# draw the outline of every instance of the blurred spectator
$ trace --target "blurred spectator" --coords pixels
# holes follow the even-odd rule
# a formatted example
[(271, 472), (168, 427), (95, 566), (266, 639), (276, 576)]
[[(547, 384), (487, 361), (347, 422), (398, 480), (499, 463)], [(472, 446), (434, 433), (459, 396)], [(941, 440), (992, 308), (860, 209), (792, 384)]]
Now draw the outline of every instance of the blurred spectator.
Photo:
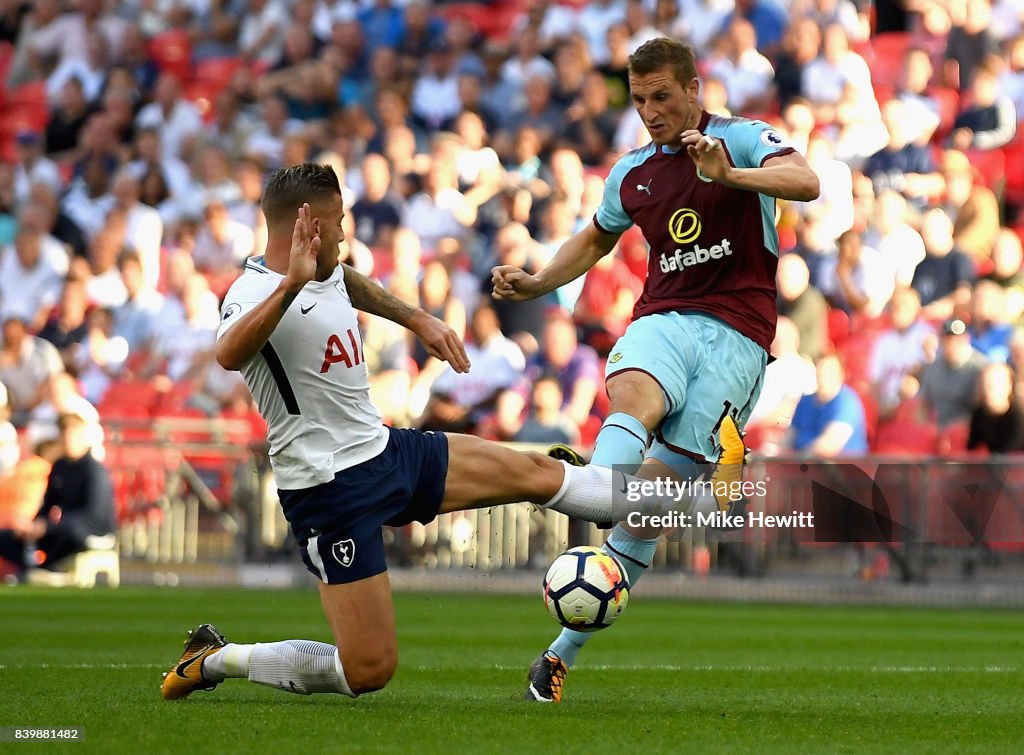
[(261, 101), (261, 116), (258, 120), (259, 125), (250, 135), (245, 148), (245, 156), (259, 159), (271, 171), (284, 165), (284, 146), (288, 137), (302, 131), (302, 122), (289, 117), (287, 104), (284, 98), (277, 95), (267, 95)]
[(118, 267), (127, 295), (126, 301), (114, 310), (115, 333), (126, 340), (132, 353), (144, 353), (149, 347), (158, 327), (159, 317), (164, 305), (164, 298), (153, 287), (147, 286), (140, 257), (136, 251), (126, 250), (119, 255)]
[(56, 191), (60, 190), (61, 182), (58, 167), (55, 162), (44, 156), (43, 137), (40, 132), (24, 127), (15, 134), (15, 151), (16, 157), (14, 177), (14, 185), (15, 199), (19, 204), (28, 201), (32, 185), (36, 183), (44, 183)]
[(56, 104), (52, 109), (51, 117), (45, 129), (44, 150), (46, 154), (59, 160), (72, 154), (78, 145), (81, 133), (89, 116), (94, 110), (83, 90), (82, 83), (78, 78), (72, 77), (62, 85)]
[(64, 371), (60, 356), (51, 343), (29, 334), (25, 317), (15, 313), (8, 313), (2, 316), (2, 342), (0, 346), (0, 380), (7, 388), (12, 423), (17, 427), (23, 426), (28, 420), (30, 412), (43, 401), (47, 381), (53, 376)]
[(967, 421), (972, 411), (977, 393), (978, 378), (987, 363), (984, 357), (972, 348), (966, 324), (960, 318), (945, 321), (942, 330), (939, 353), (934, 361), (924, 366), (920, 379), (920, 396), (926, 409), (940, 429), (958, 423)]
[(73, 368), (78, 347), (87, 334), (86, 316), (89, 304), (84, 284), (76, 279), (66, 282), (61, 296), (56, 305), (54, 314), (37, 335), (52, 344), (60, 353), (65, 366)]
[(437, 242), (444, 237), (462, 237), (476, 220), (477, 207), (457, 188), (457, 176), (455, 167), (450, 161), (434, 159), (425, 177), (423, 190), (411, 197), (404, 210), (402, 224), (418, 235), (424, 247), (432, 251)]
[(515, 385), (520, 379), (525, 363), (521, 350), (501, 332), (496, 314), (490, 306), (480, 305), (475, 312), (470, 326), (472, 341), (466, 345), (467, 356), (475, 368), (469, 373), (458, 374), (448, 365), (431, 386), (431, 396), (417, 426), (425, 430), (464, 432), (473, 429), (486, 413), (492, 409), (500, 392)]
[(98, 307), (89, 312), (87, 324), (87, 332), (73, 355), (73, 368), (77, 374), (83, 397), (93, 404), (100, 404), (113, 380), (119, 376), (129, 355), (129, 346), (127, 340), (114, 332), (114, 318), (111, 310)]
[(63, 449), (50, 474), (42, 506), (33, 519), (17, 523), (12, 530), (0, 530), (0, 557), (14, 564), (19, 576), (23, 576), (26, 569), (35, 565), (26, 560), (29, 550), (38, 550), (42, 557), (39, 565), (49, 569), (71, 555), (84, 549), (86, 538), (91, 535), (105, 535), (114, 533), (116, 526), (112, 484), (106, 468), (93, 457), (91, 438), (86, 418), (75, 414), (63, 414), (59, 421)]
[(883, 108), (883, 120), (889, 135), (889, 141), (885, 148), (868, 158), (862, 170), (872, 180), (877, 194), (888, 187), (922, 203), (930, 197), (938, 196), (942, 191), (942, 178), (937, 170), (928, 147), (914, 142), (911, 122), (907, 109), (900, 100), (892, 99)]
[(575, 324), (567, 315), (561, 313), (549, 317), (542, 333), (540, 350), (530, 358), (526, 375), (532, 380), (536, 380), (540, 375), (550, 373), (558, 377), (563, 397), (563, 408), (578, 428), (585, 424), (592, 410), (598, 389), (603, 381), (599, 357), (592, 347), (578, 342)]
[(214, 199), (206, 204), (205, 222), (201, 225), (192, 254), (197, 270), (207, 277), (212, 291), (220, 297), (224, 295), (232, 282), (239, 276), (243, 261), (255, 252), (255, 240), (253, 232), (250, 228), (236, 221), (232, 220), (223, 202)]
[(921, 236), (925, 245), (926, 257), (917, 265), (911, 285), (920, 293), (927, 319), (937, 319), (951, 316), (957, 308), (966, 304), (969, 298), (971, 285), (975, 278), (974, 268), (969, 257), (954, 246), (952, 222), (943, 210), (936, 208), (924, 214), (921, 227)]
[(590, 166), (598, 166), (607, 161), (610, 148), (619, 122), (620, 112), (612, 109), (607, 81), (601, 73), (594, 70), (585, 76), (580, 98), (565, 111), (566, 122), (561, 131), (561, 137), (576, 146), (583, 163)]
[(862, 314), (870, 318), (878, 317), (891, 297), (896, 284), (895, 272), (890, 262), (884, 259), (878, 251), (864, 245), (861, 234), (852, 229), (843, 233), (838, 240), (838, 252), (836, 256), (825, 261), (822, 266), (821, 277), (822, 291), (832, 305), (841, 309), (848, 314)]
[(711, 62), (709, 69), (710, 74), (721, 79), (728, 94), (728, 107), (736, 113), (764, 110), (775, 95), (771, 85), (776, 74), (769, 60), (758, 51), (754, 26), (745, 18), (735, 17), (729, 24), (726, 34), (726, 55)]
[(115, 199), (110, 192), (111, 178), (106, 161), (100, 155), (90, 155), (83, 160), (81, 175), (74, 179), (69, 190), (61, 201), (61, 209), (82, 231), (87, 238), (91, 238), (101, 229), (109, 211), (114, 207)]
[(950, 13), (952, 26), (946, 39), (944, 77), (947, 85), (961, 90), (974, 80), (975, 73), (988, 57), (999, 53), (998, 41), (991, 28), (991, 0), (967, 0), (946, 4)]
[(828, 305), (822, 292), (810, 285), (809, 270), (801, 255), (794, 253), (780, 255), (777, 272), (777, 285), (779, 294), (778, 307), (779, 314), (789, 319), (797, 329), (800, 355), (815, 362), (826, 349), (828, 337), (827, 325), (828, 319)]
[(363, 193), (351, 209), (356, 222), (356, 236), (371, 246), (389, 246), (394, 231), (400, 224), (404, 204), (400, 196), (392, 189), (390, 167), (386, 158), (376, 153), (369, 153), (363, 157), (362, 163)]
[(289, 18), (287, 6), (279, 0), (248, 0), (248, 11), (243, 14), (238, 36), (239, 51), (246, 60), (255, 60), (268, 66), (276, 62), (283, 53), (285, 33)]
[(1007, 362), (1010, 357), (1010, 342), (1013, 335), (1013, 328), (1006, 320), (1006, 307), (1004, 290), (996, 283), (988, 280), (980, 280), (975, 283), (971, 299), (971, 315), (968, 329), (972, 347), (983, 355), (990, 362)]
[(642, 290), (642, 283), (630, 270), (616, 251), (602, 257), (585, 276), (583, 287), (573, 311), (573, 316), (583, 335), (583, 341), (602, 353), (607, 354), (617, 339), (622, 336), (632, 319), (634, 305)]
[(926, 256), (925, 245), (920, 233), (907, 222), (910, 211), (906, 198), (894, 189), (884, 189), (878, 196), (874, 204), (874, 213), (869, 227), (864, 234), (864, 241), (879, 252), (894, 271), (896, 281), (898, 285), (910, 285), (918, 266)]
[(943, 113), (941, 102), (931, 93), (931, 84), (934, 72), (929, 54), (921, 48), (912, 48), (907, 51), (903, 63), (903, 69), (894, 99), (904, 106), (904, 119), (900, 124), (911, 142), (922, 145), (930, 139), (940, 124)]
[(934, 331), (921, 317), (921, 304), (919, 295), (913, 288), (896, 288), (888, 307), (891, 326), (882, 332), (874, 344), (870, 361), (869, 376), (882, 417), (892, 414), (900, 402), (900, 388), (905, 377), (916, 375), (927, 360), (929, 343), (934, 337)]
[(411, 376), (408, 362), (410, 358), (407, 333), (402, 327), (386, 319), (360, 313), (359, 318), (363, 353), (369, 377), (371, 399), (381, 411), (386, 421), (396, 426), (407, 426), (409, 422), (408, 399), (411, 386)]
[(43, 235), (37, 227), (23, 223), (18, 231), (13, 244), (0, 249), (0, 301), (4, 312), (17, 313), (34, 329), (40, 327), (48, 311), (57, 301), (63, 286), (62, 273), (43, 253)]
[(991, 258), (992, 262), (992, 269), (985, 277), (999, 285), (1003, 289), (1005, 296), (1003, 312), (1008, 322), (1017, 324), (1024, 312), (1024, 272), (1021, 268), (1024, 261), (1021, 238), (1013, 231), (1006, 229), (1000, 229), (992, 248)]
[[(467, 320), (467, 313), (461, 301), (453, 295), (452, 284), (446, 268), (439, 262), (435, 260), (424, 265), (419, 288), (419, 304), (422, 309), (446, 323), (459, 333), (465, 332)], [(413, 358), (420, 367), (424, 366), (430, 357), (423, 345), (418, 340), (414, 343)]]
[(591, 0), (581, 9), (577, 18), (578, 29), (585, 39), (589, 51), (595, 63), (600, 65), (608, 62), (611, 56), (607, 41), (610, 28), (625, 21), (625, 11), (624, 4), (615, 0)]
[(756, 33), (756, 41), (757, 49), (768, 55), (773, 55), (780, 43), (790, 20), (781, 8), (770, 0), (736, 0), (734, 12), (726, 17), (723, 32), (734, 19), (738, 17), (744, 18), (752, 24)]
[(84, 60), (88, 58), (90, 33), (99, 32), (106, 47), (114, 58), (120, 53), (123, 39), (129, 24), (123, 19), (105, 10), (104, 0), (79, 0), (74, 12), (63, 14), (52, 19), (33, 34), (30, 44), (30, 58), (36, 71), (43, 71), (47, 62), (55, 62), (57, 66), (75, 60)]
[(954, 221), (954, 238), (956, 246), (968, 254), (977, 264), (981, 264), (988, 258), (999, 227), (999, 205), (995, 194), (986, 186), (975, 181), (974, 174), (969, 158), (962, 152), (949, 150), (944, 153), (942, 170), (945, 181), (945, 200), (942, 206)]
[(816, 368), (817, 389), (815, 393), (803, 396), (796, 405), (790, 429), (789, 444), (794, 451), (804, 453), (821, 458), (830, 458), (847, 455), (862, 455), (868, 452), (866, 417), (861, 399), (851, 387), (845, 384), (845, 373), (841, 360), (835, 354), (826, 354), (817, 361)]
[(558, 376), (546, 372), (535, 379), (530, 392), (529, 414), (513, 438), (516, 442), (550, 444), (558, 443), (571, 444), (578, 442), (579, 434), (578, 428), (567, 412), (563, 410), (563, 395)]
[(163, 235), (163, 223), (156, 209), (140, 201), (140, 182), (129, 168), (122, 168), (114, 177), (112, 191), (115, 201), (114, 211), (108, 217), (108, 224), (115, 212), (123, 219), (125, 243), (138, 251), (148, 283), (153, 286), (157, 285), (160, 277), (161, 257), (160, 252)]
[(204, 277), (194, 272), (186, 280), (181, 300), (182, 318), (178, 323), (163, 321), (154, 341), (149, 363), (142, 369), (143, 376), (165, 375), (172, 381), (197, 380), (212, 359), (215, 345), (216, 325), (211, 322), (209, 304), (210, 289)]
[(160, 132), (154, 126), (137, 129), (134, 141), (134, 159), (128, 164), (132, 171), (140, 181), (151, 171), (157, 171), (162, 176), (170, 194), (180, 198), (187, 197), (193, 189), (193, 185), (189, 167), (185, 162), (170, 154), (165, 154), (162, 144)]
[(749, 435), (756, 435), (762, 440), (757, 450), (766, 454), (778, 453), (782, 438), (790, 426), (797, 405), (801, 398), (814, 393), (816, 389), (816, 376), (814, 363), (800, 353), (800, 334), (792, 320), (781, 315), (777, 320), (776, 332), (771, 348), (771, 355), (774, 359), (767, 365), (760, 394), (748, 420), (746, 429)]
[(794, 4), (792, 10), (795, 14), (800, 13), (801, 17), (810, 19), (822, 27), (836, 23), (842, 26), (851, 40), (859, 42), (867, 38), (869, 29), (868, 14), (858, 10), (858, 6), (863, 7), (863, 3), (856, 3), (851, 0), (809, 0), (800, 7)]
[(46, 92), (50, 103), (57, 103), (66, 84), (73, 80), (78, 81), (86, 101), (92, 104), (98, 103), (108, 75), (109, 62), (109, 51), (108, 44), (102, 32), (98, 30), (93, 30), (87, 33), (87, 53), (85, 57), (64, 60), (51, 72), (46, 81)]
[(1024, 412), (1015, 393), (1015, 379), (1013, 369), (1005, 363), (994, 363), (986, 366), (981, 372), (979, 384), (980, 399), (970, 416), (969, 435), (967, 443), (967, 450), (985, 450), (993, 454), (1024, 452)]
[(142, 107), (136, 116), (135, 123), (137, 128), (153, 128), (158, 131), (162, 139), (164, 155), (177, 158), (184, 158), (189, 142), (202, 132), (203, 126), (199, 111), (193, 103), (183, 97), (181, 83), (175, 74), (166, 72), (161, 74), (156, 83), (154, 101)]
[[(514, 40), (515, 51), (513, 56), (506, 60), (502, 66), (501, 77), (521, 97), (527, 81), (534, 77), (544, 79), (550, 84), (555, 72), (553, 64), (540, 54), (536, 31), (527, 29)], [(511, 99), (504, 104), (505, 109), (520, 109), (520, 102)]]
[(87, 240), (79, 227), (60, 208), (57, 195), (51, 187), (42, 183), (35, 183), (31, 188), (30, 203), (23, 208), (21, 215), (22, 224), (34, 224), (43, 231), (43, 255), (60, 273), (66, 273), (69, 265), (68, 251), (74, 256), (87, 256)]
[(999, 88), (1002, 93), (1011, 99), (1019, 118), (1024, 117), (1024, 34), (1019, 34), (1007, 43), (1006, 58), (1005, 66), (999, 75)]
[(837, 238), (854, 225), (853, 178), (849, 165), (833, 158), (832, 143), (823, 134), (812, 134), (809, 139), (806, 150), (806, 157), (810, 165), (818, 175), (822, 189), (819, 196), (811, 202), (801, 204), (797, 211), (805, 215), (815, 215), (822, 234), (829, 238)]
[(529, 76), (523, 87), (524, 99), (524, 107), (513, 114), (509, 120), (509, 128), (514, 132), (520, 132), (527, 128), (531, 129), (536, 133), (539, 143), (539, 152), (549, 147), (555, 135), (560, 132), (565, 119), (565, 113), (552, 102), (550, 78), (542, 75)]
[(780, 53), (776, 60), (774, 82), (781, 108), (785, 109), (794, 99), (804, 96), (803, 79), (806, 68), (818, 57), (821, 44), (821, 26), (812, 19), (804, 17), (793, 21), (783, 40)]
[(950, 142), (954, 149), (965, 150), (969, 149), (990, 150), (999, 148), (1009, 143), (1016, 134), (1017, 114), (1012, 100), (1000, 92), (996, 74), (980, 67), (974, 74), (970, 92), (969, 105), (963, 108), (954, 121)]
[(418, 78), (412, 94), (411, 107), (412, 113), (422, 127), (429, 131), (436, 131), (446, 120), (455, 116), (460, 110), (460, 103), (455, 63), (449, 43), (442, 38), (434, 41), (431, 45), (425, 72)]

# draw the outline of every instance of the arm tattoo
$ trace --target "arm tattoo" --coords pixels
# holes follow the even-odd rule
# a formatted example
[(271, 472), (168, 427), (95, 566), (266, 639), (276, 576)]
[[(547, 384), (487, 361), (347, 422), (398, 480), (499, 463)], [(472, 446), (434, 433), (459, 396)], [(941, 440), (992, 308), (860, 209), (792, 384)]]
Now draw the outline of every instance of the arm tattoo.
[(345, 283), (352, 304), (356, 309), (388, 319), (405, 327), (417, 309), (401, 301), (383, 288), (355, 270), (347, 264), (343, 264)]

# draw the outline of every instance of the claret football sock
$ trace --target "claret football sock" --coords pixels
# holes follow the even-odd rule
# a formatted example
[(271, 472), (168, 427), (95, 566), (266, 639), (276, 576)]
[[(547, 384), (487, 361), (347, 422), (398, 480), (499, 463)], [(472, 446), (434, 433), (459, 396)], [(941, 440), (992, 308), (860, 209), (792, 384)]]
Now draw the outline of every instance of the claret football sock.
[[(606, 552), (616, 558), (626, 572), (631, 590), (652, 562), (660, 538), (650, 540), (638, 538), (626, 531), (621, 524), (616, 526), (603, 547)], [(595, 633), (584, 633), (564, 628), (557, 638), (551, 643), (548, 650), (558, 656), (569, 668), (575, 664), (579, 652)]]
[(627, 473), (635, 473), (642, 463), (647, 450), (649, 434), (642, 422), (630, 415), (622, 412), (616, 412), (608, 416), (603, 423), (595, 442), (591, 463), (595, 465), (609, 468), (613, 467)]

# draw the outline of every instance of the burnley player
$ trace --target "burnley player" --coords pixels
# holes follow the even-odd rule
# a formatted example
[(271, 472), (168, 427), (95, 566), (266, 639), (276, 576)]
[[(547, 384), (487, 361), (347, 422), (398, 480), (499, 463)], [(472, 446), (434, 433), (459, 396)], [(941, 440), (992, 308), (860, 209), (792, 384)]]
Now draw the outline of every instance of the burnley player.
[(470, 369), (460, 340), (444, 322), (403, 303), (338, 260), (343, 214), (341, 189), (333, 168), (307, 164), (282, 169), (271, 175), (261, 203), (269, 227), (265, 256), (248, 260), (243, 274), (226, 293), (218, 332), (217, 359), (226, 369), (241, 371), (267, 423), (271, 462), (282, 505), (308, 570), (318, 578), (322, 605), (336, 644), (296, 640), (251, 645), (228, 644), (209, 624), (191, 633), (181, 658), (164, 677), (162, 697), (177, 700), (198, 689), (210, 689), (226, 678), (239, 677), (294, 693), (334, 692), (353, 696), (383, 688), (398, 664), (394, 620), (381, 527), (431, 521), (438, 513), (528, 500), (588, 521), (625, 518), (631, 510), (662, 511), (658, 501), (631, 503), (613, 493), (627, 483), (621, 474), (601, 467), (573, 468), (541, 454), (523, 454), (476, 437), (387, 428), (369, 397), (369, 385), (355, 309), (391, 318), (412, 330), (430, 353), (462, 373)]
[[(775, 228), (775, 198), (809, 201), (819, 195), (819, 180), (806, 161), (764, 122), (711, 116), (698, 105), (699, 81), (691, 48), (664, 37), (646, 42), (629, 57), (629, 81), (632, 100), (653, 142), (620, 158), (611, 170), (594, 222), (564, 243), (550, 263), (534, 275), (507, 265), (493, 269), (494, 297), (519, 301), (545, 295), (584, 274), (613, 249), (621, 234), (636, 223), (650, 245), (648, 274), (630, 326), (609, 355), (605, 373), (611, 409), (597, 438), (591, 463), (633, 473), (645, 462), (644, 476), (693, 476), (696, 463), (716, 461), (738, 481), (742, 470), (743, 449), (739, 434), (759, 394), (776, 320), (775, 274), (778, 257), (778, 237)], [(590, 635), (565, 629), (532, 667), (528, 700), (559, 701), (565, 674)], [(632, 528), (622, 523), (613, 530), (604, 547), (623, 563), (632, 586), (652, 561), (660, 534), (657, 530)]]

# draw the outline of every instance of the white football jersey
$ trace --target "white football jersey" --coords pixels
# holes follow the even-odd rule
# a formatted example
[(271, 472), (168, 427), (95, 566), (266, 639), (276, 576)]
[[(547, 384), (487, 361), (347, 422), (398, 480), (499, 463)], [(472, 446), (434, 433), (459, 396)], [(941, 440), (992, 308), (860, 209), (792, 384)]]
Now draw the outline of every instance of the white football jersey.
[[(279, 489), (304, 489), (332, 480), (336, 472), (369, 460), (383, 451), (389, 438), (379, 410), (370, 402), (368, 377), (356, 315), (345, 286), (343, 269), (340, 265), (325, 282), (310, 281), (303, 287), (260, 352), (242, 367), (242, 374), (267, 424), (271, 463)], [(244, 274), (231, 285), (222, 305), (218, 340), (276, 289), (284, 277), (262, 265), (262, 256), (246, 261)]]

